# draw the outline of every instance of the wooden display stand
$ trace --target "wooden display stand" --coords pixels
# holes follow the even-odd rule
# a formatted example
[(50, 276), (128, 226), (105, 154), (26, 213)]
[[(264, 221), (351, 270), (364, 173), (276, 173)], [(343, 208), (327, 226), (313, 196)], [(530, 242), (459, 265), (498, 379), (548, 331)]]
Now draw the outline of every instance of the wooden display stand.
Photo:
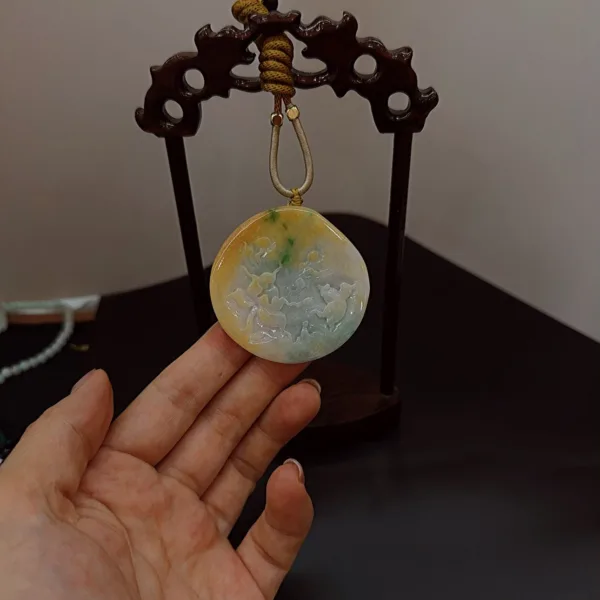
[[(177, 53), (161, 66), (151, 68), (152, 84), (145, 97), (144, 107), (136, 110), (136, 120), (141, 129), (165, 140), (199, 334), (207, 329), (213, 319), (203, 264), (183, 138), (196, 135), (201, 122), (203, 102), (215, 96), (228, 97), (231, 90), (258, 92), (262, 90), (258, 78), (241, 77), (234, 73), (235, 66), (251, 64), (256, 56), (248, 49), (261, 36), (270, 36), (286, 32), (305, 44), (304, 57), (321, 61), (327, 66), (322, 71), (311, 73), (294, 70), (295, 86), (300, 89), (312, 89), (328, 84), (339, 98), (352, 90), (369, 101), (375, 125), (380, 133), (389, 133), (394, 135), (383, 315), (384, 326), (381, 336), (381, 362), (379, 382), (370, 374), (363, 374), (348, 366), (325, 360), (311, 366), (314, 375), (324, 384), (323, 408), (316, 424), (328, 426), (355, 423), (393, 408), (400, 412), (396, 382), (397, 350), (406, 215), (413, 134), (421, 131), (429, 114), (438, 103), (438, 95), (432, 88), (419, 90), (416, 75), (411, 65), (412, 51), (409, 47), (390, 51), (376, 38), (357, 38), (358, 22), (352, 15), (345, 13), (339, 23), (323, 16), (308, 24), (303, 24), (299, 12), (280, 13), (272, 12), (268, 15), (251, 17), (246, 28), (227, 27), (216, 33), (207, 25), (195, 35), (196, 52)], [(365, 55), (372, 57), (377, 65), (374, 73), (365, 76), (355, 70), (355, 60)], [(400, 111), (389, 108), (390, 97), (399, 91), (408, 97), (408, 107)], [(200, 71), (205, 82), (201, 90), (190, 86), (185, 77), (189, 71)], [(164, 106), (170, 101), (179, 104), (183, 113), (179, 119), (171, 117)]]

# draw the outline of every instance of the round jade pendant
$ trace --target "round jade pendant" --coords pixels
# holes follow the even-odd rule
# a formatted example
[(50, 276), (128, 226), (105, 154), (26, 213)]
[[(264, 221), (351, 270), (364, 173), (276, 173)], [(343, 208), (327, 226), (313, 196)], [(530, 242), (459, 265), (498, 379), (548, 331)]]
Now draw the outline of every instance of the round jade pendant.
[(366, 309), (370, 288), (366, 264), (357, 249), (338, 229), (316, 211), (300, 206), (284, 206), (255, 215), (235, 230), (221, 248), (214, 262), (210, 282), (210, 290), (213, 307), (221, 326), (231, 338), (254, 355), (279, 363), (297, 363), (315, 360), (333, 352), (348, 340), (359, 326)]

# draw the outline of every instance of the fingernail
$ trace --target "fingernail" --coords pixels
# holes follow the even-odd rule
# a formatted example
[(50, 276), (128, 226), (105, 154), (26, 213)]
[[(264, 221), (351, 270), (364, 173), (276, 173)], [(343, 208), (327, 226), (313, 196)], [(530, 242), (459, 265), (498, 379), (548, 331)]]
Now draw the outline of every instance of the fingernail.
[(320, 384), (319, 383), (319, 382), (314, 379), (304, 379), (298, 383), (305, 383), (310, 385), (314, 387), (319, 393), (320, 394), (322, 389)]
[(284, 464), (294, 464), (298, 471), (298, 478), (300, 482), (304, 484), (305, 483), (305, 479), (303, 467), (301, 465), (297, 460), (292, 458), (288, 458), (288, 459), (284, 461)]
[(97, 369), (93, 369), (87, 373), (80, 379), (79, 379), (73, 387), (71, 391), (71, 393), (73, 393), (80, 389), (91, 376), (95, 371)]

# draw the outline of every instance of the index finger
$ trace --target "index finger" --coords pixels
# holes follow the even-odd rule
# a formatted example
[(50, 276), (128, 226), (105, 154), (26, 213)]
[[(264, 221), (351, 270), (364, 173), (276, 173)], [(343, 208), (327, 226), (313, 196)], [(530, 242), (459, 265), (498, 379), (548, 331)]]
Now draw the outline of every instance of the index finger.
[(201, 411), (213, 397), (238, 371), (250, 357), (249, 353), (232, 341), (217, 323), (187, 351), (163, 371), (136, 399), (119, 417), (110, 428), (105, 445), (113, 449), (129, 454), (154, 465), (164, 458), (191, 426)]

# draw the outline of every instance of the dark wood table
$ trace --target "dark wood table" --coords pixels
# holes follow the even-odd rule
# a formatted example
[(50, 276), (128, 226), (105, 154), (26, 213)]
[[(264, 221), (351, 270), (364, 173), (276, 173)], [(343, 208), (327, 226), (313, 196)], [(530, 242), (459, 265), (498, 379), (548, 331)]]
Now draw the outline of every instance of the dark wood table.
[[(591, 599), (600, 595), (600, 346), (454, 266), (408, 240), (402, 313), (399, 381), (402, 406), (400, 427), (391, 419), (338, 441), (333, 430), (317, 444), (301, 440), (285, 450), (303, 461), (316, 509), (316, 525), (279, 597), (283, 599), (379, 599), (542, 600)], [(109, 370), (120, 411), (155, 374), (195, 340), (187, 280), (181, 279), (149, 288), (103, 299), (95, 326), (78, 327), (75, 341), (92, 343), (92, 351), (84, 354), (69, 350), (44, 367), (0, 386), (0, 427), (15, 438), (45, 407), (60, 398), (92, 364)], [(354, 240), (368, 262), (375, 292), (361, 332), (336, 356), (336, 361), (370, 372), (377, 369), (382, 275), (386, 228), (358, 217), (338, 216), (332, 219)], [(0, 337), (0, 364), (29, 353), (55, 332), (51, 326), (33, 329), (14, 327)], [(264, 488), (260, 485), (231, 537), (237, 542), (262, 507)]]

